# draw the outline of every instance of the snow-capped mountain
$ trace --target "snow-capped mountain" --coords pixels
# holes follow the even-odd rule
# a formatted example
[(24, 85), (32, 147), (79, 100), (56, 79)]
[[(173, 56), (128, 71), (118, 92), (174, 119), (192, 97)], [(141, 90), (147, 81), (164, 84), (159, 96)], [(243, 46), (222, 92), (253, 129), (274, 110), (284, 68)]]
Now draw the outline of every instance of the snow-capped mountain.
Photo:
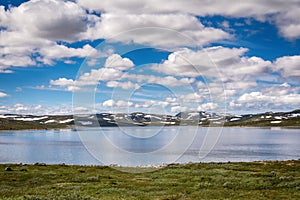
[(73, 115), (56, 116), (46, 115), (41, 116), (10, 114), (4, 114), (0, 115), (0, 130), (32, 129), (65, 128), (73, 128), (75, 125), (81, 127), (113, 126), (132, 126), (137, 125), (141, 126), (150, 125), (157, 126), (180, 125), (218, 126), (295, 126), (300, 127), (300, 110), (295, 110), (291, 112), (276, 112), (278, 113), (269, 112), (257, 114), (238, 115), (230, 114), (221, 114), (203, 111), (197, 112), (180, 112), (174, 116), (168, 115), (152, 114), (148, 114), (140, 112), (128, 113), (119, 113), (115, 114), (109, 113), (101, 113), (93, 115)]

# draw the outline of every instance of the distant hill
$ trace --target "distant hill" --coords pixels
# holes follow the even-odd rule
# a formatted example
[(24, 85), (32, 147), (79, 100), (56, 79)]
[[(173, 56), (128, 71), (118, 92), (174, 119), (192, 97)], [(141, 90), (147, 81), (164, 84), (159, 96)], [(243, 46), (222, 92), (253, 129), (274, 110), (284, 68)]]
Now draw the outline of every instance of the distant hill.
[(33, 129), (59, 129), (64, 128), (87, 127), (108, 126), (144, 126), (148, 125), (157, 126), (193, 125), (204, 126), (240, 126), (263, 127), (281, 126), (286, 127), (300, 127), (300, 109), (289, 112), (276, 112), (278, 113), (269, 112), (256, 114), (236, 115), (215, 113), (202, 111), (198, 112), (181, 112), (173, 116), (169, 115), (149, 114), (138, 112), (128, 114), (120, 113), (116, 114), (106, 113), (101, 113), (94, 115), (78, 115), (74, 116), (70, 115), (46, 115), (40, 116), (12, 114), (4, 114), (0, 115), (0, 130), (10, 130)]

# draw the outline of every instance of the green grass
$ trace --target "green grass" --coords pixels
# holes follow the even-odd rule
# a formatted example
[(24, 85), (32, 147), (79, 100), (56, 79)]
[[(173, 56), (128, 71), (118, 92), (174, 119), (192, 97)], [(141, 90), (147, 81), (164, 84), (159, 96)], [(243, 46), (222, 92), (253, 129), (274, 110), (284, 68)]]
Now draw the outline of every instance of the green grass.
[[(51, 165), (43, 166), (6, 164), (0, 165), (0, 199), (29, 199), (33, 200), (42, 199), (129, 199), (257, 199), (300, 199), (300, 160), (295, 161), (265, 162), (237, 163), (205, 163), (180, 165), (174, 164), (151, 172), (143, 173), (126, 173), (109, 167), (101, 166), (83, 166)], [(6, 171), (5, 167), (11, 167), (13, 171)]]

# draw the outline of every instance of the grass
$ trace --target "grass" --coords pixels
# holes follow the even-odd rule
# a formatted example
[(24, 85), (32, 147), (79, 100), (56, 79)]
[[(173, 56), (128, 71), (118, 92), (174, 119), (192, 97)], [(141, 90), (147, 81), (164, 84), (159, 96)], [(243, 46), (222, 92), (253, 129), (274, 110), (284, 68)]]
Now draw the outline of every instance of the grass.
[[(32, 165), (28, 165), (4, 164), (0, 165), (0, 199), (26, 199), (30, 200), (47, 199), (122, 199), (256, 199), (300, 199), (300, 160), (292, 161), (279, 161), (240, 163), (209, 163), (187, 164), (182, 165), (174, 164), (168, 166), (151, 172), (137, 174), (124, 172), (105, 166), (85, 166), (51, 165), (42, 166)], [(7, 167), (11, 167), (12, 171), (6, 171)]]

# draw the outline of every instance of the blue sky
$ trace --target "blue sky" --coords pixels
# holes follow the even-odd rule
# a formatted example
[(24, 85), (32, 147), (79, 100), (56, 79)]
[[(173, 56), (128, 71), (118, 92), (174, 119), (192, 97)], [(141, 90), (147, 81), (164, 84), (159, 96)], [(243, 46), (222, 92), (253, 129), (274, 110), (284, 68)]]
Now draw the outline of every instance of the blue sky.
[(151, 113), (160, 113), (175, 114), (180, 111), (199, 110), (235, 113), (254, 113), (268, 111), (283, 111), (300, 109), (300, 1), (275, 0), (276, 2), (266, 0), (242, 1), (235, 2), (226, 0), (204, 2), (193, 0), (189, 1), (179, 0), (162, 4), (159, 0), (129, 1), (112, 0), (103, 2), (94, 0), (87, 1), (81, 0), (72, 1), (54, 0), (8, 1), (0, 2), (0, 49), (0, 113), (49, 114), (66, 114), (84, 112), (128, 112), (141, 111)]

